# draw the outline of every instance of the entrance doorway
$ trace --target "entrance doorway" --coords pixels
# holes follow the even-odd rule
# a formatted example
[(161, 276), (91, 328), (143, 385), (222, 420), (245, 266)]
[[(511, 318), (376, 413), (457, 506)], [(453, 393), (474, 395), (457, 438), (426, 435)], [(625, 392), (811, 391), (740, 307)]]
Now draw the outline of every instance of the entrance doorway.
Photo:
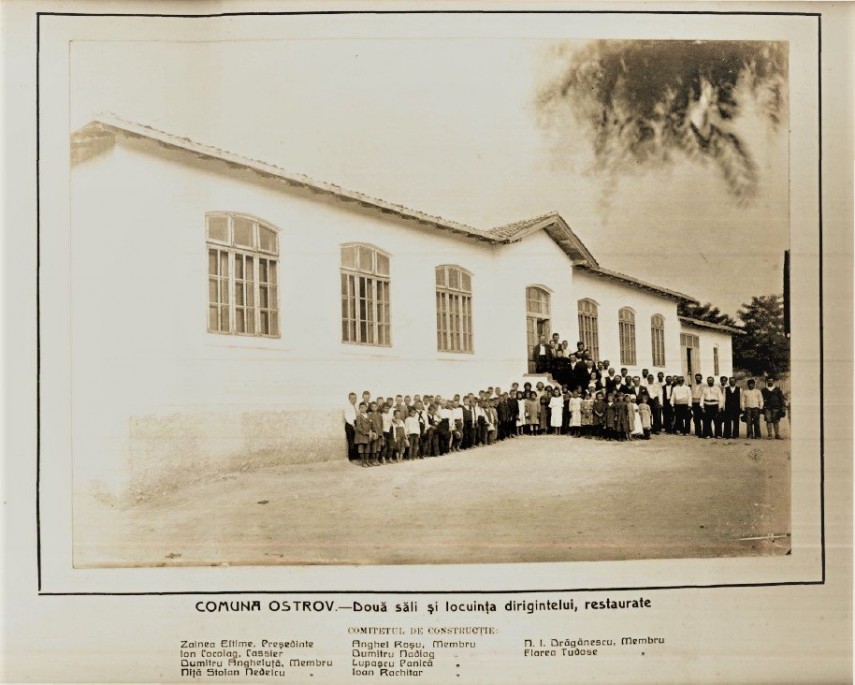
[(541, 336), (550, 337), (551, 333), (551, 297), (549, 291), (537, 286), (531, 286), (526, 288), (527, 316), (527, 345), (528, 373), (536, 373), (536, 366), (533, 351)]
[(682, 356), (682, 372), (686, 379), (687, 383), (691, 383), (691, 379), (695, 373), (699, 372), (700, 367), (699, 344), (699, 338), (697, 335), (681, 333), (680, 336), (681, 340)]

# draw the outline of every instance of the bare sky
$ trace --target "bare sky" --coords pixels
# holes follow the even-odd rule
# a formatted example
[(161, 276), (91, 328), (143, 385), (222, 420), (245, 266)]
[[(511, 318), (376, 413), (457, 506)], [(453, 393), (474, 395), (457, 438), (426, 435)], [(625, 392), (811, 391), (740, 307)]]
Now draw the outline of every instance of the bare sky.
[(788, 247), (788, 123), (774, 133), (749, 111), (738, 124), (758, 163), (762, 180), (759, 195), (750, 207), (737, 207), (714, 167), (683, 161), (667, 169), (636, 172), (616, 180), (589, 173), (592, 152), (583, 127), (564, 128), (559, 139), (539, 125), (534, 101), (539, 78), (557, 67), (546, 40), (470, 39), (341, 39), (321, 40), (194, 42), (131, 41), (75, 42), (72, 49), (71, 129), (84, 125), (101, 110), (353, 189), (484, 229), (557, 209), (603, 265), (711, 302), (731, 314), (754, 295), (782, 293), (783, 250)]

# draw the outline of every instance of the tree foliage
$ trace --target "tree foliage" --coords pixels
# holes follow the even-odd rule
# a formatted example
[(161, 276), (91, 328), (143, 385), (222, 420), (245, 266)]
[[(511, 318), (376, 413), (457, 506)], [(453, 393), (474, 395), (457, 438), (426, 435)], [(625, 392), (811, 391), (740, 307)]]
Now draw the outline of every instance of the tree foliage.
[(592, 136), (597, 169), (612, 173), (629, 167), (670, 163), (675, 152), (695, 161), (712, 161), (718, 168), (731, 194), (741, 203), (749, 202), (758, 187), (758, 168), (747, 142), (737, 131), (734, 120), (744, 111), (747, 98), (752, 98), (758, 112), (775, 128), (781, 121), (786, 105), (787, 48), (785, 42), (727, 41), (600, 40), (569, 56), (563, 75), (540, 90), (538, 103), (548, 122), (574, 127), (565, 104)]
[(737, 322), (730, 316), (721, 312), (718, 307), (714, 307), (711, 303), (699, 304), (689, 304), (681, 301), (678, 306), (678, 315), (705, 321), (732, 326), (737, 326)]
[(783, 297), (779, 295), (753, 296), (751, 302), (744, 304), (737, 313), (745, 335), (733, 336), (734, 365), (745, 369), (756, 375), (765, 373), (776, 376), (789, 371), (789, 340), (785, 334)]

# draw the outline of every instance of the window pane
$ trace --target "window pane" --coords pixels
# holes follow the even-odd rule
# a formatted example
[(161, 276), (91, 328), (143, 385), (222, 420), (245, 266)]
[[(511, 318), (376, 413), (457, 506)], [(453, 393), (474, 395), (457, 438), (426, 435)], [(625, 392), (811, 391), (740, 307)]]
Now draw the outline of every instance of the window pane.
[(220, 276), (227, 277), (229, 272), (228, 267), (228, 252), (224, 251), (219, 251), (219, 272), (218, 272)]
[(377, 260), (377, 274), (389, 276), (389, 260), (388, 256), (379, 253), (378, 252), (376, 256)]
[(209, 312), (208, 329), (212, 331), (218, 331), (218, 316), (217, 318), (218, 307), (214, 306), (209, 306)]
[(268, 282), (268, 261), (263, 259), (259, 259), (259, 280), (262, 284)]
[(235, 255), (235, 279), (243, 279), (243, 275), (244, 255)]
[(461, 286), (464, 291), (471, 292), (471, 276), (465, 273), (461, 273), (461, 277), (462, 281)]
[(208, 237), (210, 240), (214, 240), (222, 242), (228, 242), (228, 220), (226, 216), (218, 215), (209, 215), (207, 218), (207, 225)]
[(259, 237), (260, 243), (259, 245), (260, 249), (271, 252), (276, 252), (276, 233), (271, 229), (262, 225), (259, 225)]
[(443, 266), (435, 270), (435, 277), (437, 286), (446, 286), (446, 270)]
[(218, 301), (217, 297), (218, 293), (218, 282), (216, 278), (209, 278), (209, 303), (217, 303)]
[(267, 286), (266, 290), (268, 297), (269, 303), (267, 306), (271, 309), (276, 309), (277, 307), (276, 288), (272, 286)]
[(270, 326), (269, 335), (278, 335), (278, 314), (275, 312), (271, 312), (269, 316), (269, 328)]
[(222, 305), (220, 308), (220, 331), (229, 331), (229, 317), (228, 306)]
[(366, 272), (373, 273), (374, 271), (374, 262), (373, 264), (374, 251), (370, 248), (362, 246), (359, 246), (359, 269)]
[(271, 285), (275, 285), (277, 281), (277, 261), (268, 260), (268, 266), (269, 272), (268, 277), (268, 281)]
[(341, 248), (341, 262), (343, 267), (348, 268), (355, 269), (358, 267), (357, 258), (357, 251), (355, 246), (347, 246)]
[(212, 249), (208, 250), (208, 258), (209, 256), (208, 264), (209, 274), (213, 275), (217, 275), (217, 251)]
[(460, 273), (458, 269), (449, 269), (449, 287), (457, 289), (461, 288), (460, 287)]
[(242, 308), (238, 307), (235, 311), (235, 323), (236, 331), (239, 333), (245, 332), (245, 324), (244, 326), (245, 314)]
[(234, 244), (239, 246), (254, 247), (253, 232), (254, 222), (245, 218), (233, 217), (233, 224)]
[(269, 326), (269, 316), (268, 312), (262, 311), (260, 314), (260, 334), (269, 334), (270, 331)]

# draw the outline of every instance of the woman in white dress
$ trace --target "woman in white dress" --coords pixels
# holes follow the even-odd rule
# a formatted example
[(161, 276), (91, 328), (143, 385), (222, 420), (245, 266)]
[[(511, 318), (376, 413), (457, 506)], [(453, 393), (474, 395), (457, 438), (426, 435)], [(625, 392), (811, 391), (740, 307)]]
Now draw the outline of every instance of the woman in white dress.
[(633, 427), (631, 431), (631, 438), (643, 437), (643, 433), (637, 399), (637, 396), (633, 396), (631, 401), (634, 415), (634, 420)]
[(578, 437), (580, 433), (581, 419), (581, 399), (576, 392), (572, 392), (571, 397), (568, 401), (570, 412), (570, 420), (569, 424), (570, 432), (572, 436)]
[(560, 434), (563, 420), (564, 399), (559, 388), (555, 388), (549, 401), (550, 417), (550, 426), (552, 434)]

